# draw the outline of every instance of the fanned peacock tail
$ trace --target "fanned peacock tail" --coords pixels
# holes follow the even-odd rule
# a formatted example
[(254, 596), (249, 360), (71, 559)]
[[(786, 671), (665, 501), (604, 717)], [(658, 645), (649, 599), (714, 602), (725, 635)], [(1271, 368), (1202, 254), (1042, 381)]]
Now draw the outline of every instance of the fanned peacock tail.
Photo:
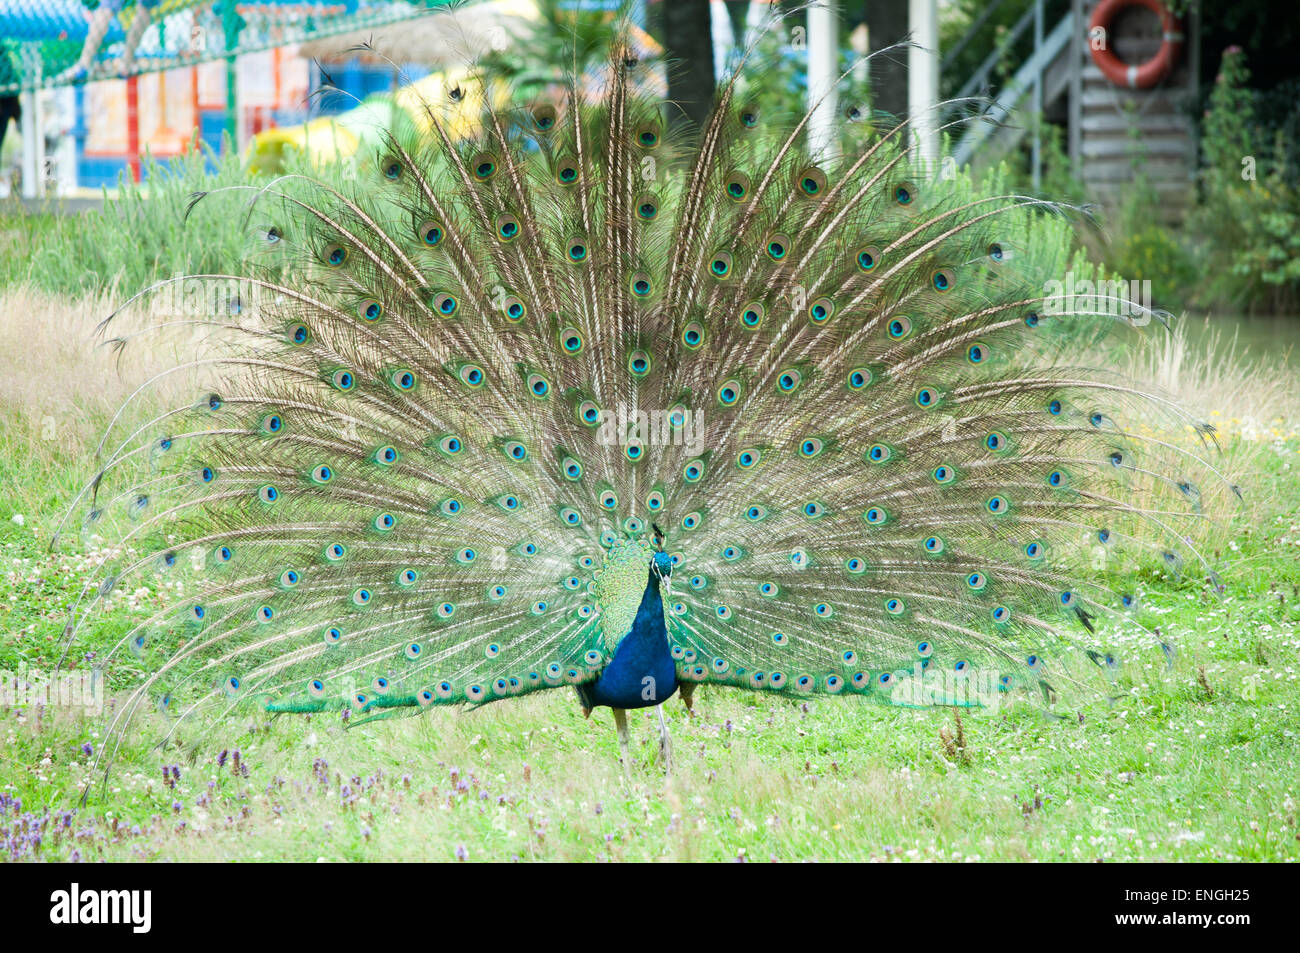
[(427, 135), (390, 137), (362, 180), (345, 188), (288, 177), (243, 192), (250, 221), (268, 219), (246, 275), (190, 277), (216, 285), (237, 277), (246, 291), (230, 313), (203, 317), (212, 337), (197, 366), (214, 383), (193, 402), (105, 439), (103, 464), (87, 490), (86, 528), (118, 546), (75, 610), (70, 639), (114, 590), (177, 573), (186, 593), (121, 637), (150, 673), (117, 719), (121, 728), (147, 700), (204, 719), (248, 701), (282, 712), (345, 707), (360, 715), (493, 700), (596, 679), (630, 629), (660, 544), (674, 567), (663, 598), (677, 679), (777, 692), (847, 694), (910, 703), (929, 679), (929, 701), (977, 705), (985, 688), (1053, 692), (1114, 670), (1119, 655), (1159, 644), (1128, 592), (1110, 588), (1077, 557), (1088, 546), (1127, 547), (1169, 570), (1204, 561), (1185, 538), (1224, 479), (1199, 456), (1135, 426), (1161, 416), (1212, 434), (1168, 399), (1078, 362), (1086, 341), (1117, 321), (1108, 302), (1048, 292), (1070, 264), (1046, 240), (1067, 208), (1030, 196), (976, 194), (964, 179), (926, 176), (908, 160), (909, 125), (877, 118), (846, 126), (838, 153), (813, 161), (805, 116), (772, 117), (732, 79), (696, 135), (669, 128), (663, 103), (641, 91), (646, 69), (616, 44), (599, 84), (569, 80), (554, 97), (498, 103), (493, 76), (426, 107)]

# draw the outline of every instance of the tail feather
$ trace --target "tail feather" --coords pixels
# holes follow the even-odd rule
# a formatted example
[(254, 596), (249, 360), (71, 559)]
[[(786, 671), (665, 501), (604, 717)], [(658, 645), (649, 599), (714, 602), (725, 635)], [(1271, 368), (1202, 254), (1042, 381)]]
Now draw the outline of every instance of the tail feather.
[(1174, 572), (1188, 559), (1207, 566), (1190, 536), (1231, 485), (1214, 464), (1145, 425), (1158, 419), (1213, 436), (1170, 398), (1086, 365), (1090, 342), (1154, 312), (1048, 288), (1067, 268), (1068, 219), (1087, 211), (1016, 193), (981, 194), (964, 178), (931, 177), (907, 155), (908, 122), (848, 124), (837, 151), (812, 155), (805, 115), (771, 123), (732, 77), (697, 137), (673, 127), (644, 83), (649, 73), (617, 39), (595, 95), (573, 76), (557, 96), (511, 105), (486, 69), (445, 102), (424, 104), (425, 134), (385, 136), (361, 183), (328, 185), (298, 175), (197, 197), (207, 202), (244, 198), (247, 222), (267, 220), (246, 276), (198, 275), (198, 283), (241, 282), (233, 314), (164, 319), (157, 332), (206, 332), (197, 357), (180, 365), (208, 383), (198, 400), (104, 439), (101, 468), (77, 502), (93, 511), (83, 529), (117, 545), (75, 607), (70, 640), (114, 590), (146, 577), (176, 597), (121, 638), (150, 672), (114, 724), (119, 733), (150, 697), (197, 720), (256, 700), (274, 712), (347, 707), (360, 714), (487, 701), (595, 679), (628, 627), (647, 570), (627, 567), (619, 540), (661, 534), (675, 567), (665, 605), (679, 678), (775, 692), (853, 694), (912, 704), (928, 678), (946, 703), (972, 704), (974, 683), (1055, 695), (1113, 675), (1120, 648), (1139, 638), (1167, 645), (1135, 615), (1136, 598), (1080, 564), (1080, 550), (1124, 548)]

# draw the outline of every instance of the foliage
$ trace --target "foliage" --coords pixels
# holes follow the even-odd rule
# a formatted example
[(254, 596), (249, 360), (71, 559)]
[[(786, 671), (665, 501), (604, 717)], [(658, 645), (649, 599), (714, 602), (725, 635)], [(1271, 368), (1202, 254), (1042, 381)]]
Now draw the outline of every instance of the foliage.
[(74, 294), (96, 293), (109, 286), (134, 292), (163, 277), (198, 272), (221, 272), (237, 261), (246, 243), (243, 216), (230, 214), (230, 206), (214, 202), (202, 202), (186, 217), (193, 193), (246, 184), (247, 180), (239, 155), (226, 148), (220, 157), (205, 146), (164, 163), (147, 156), (139, 185), (123, 173), (115, 196), (104, 190), (104, 208), (84, 214), (41, 214), (26, 216), (16, 207), (4, 220), (0, 250), (27, 247), (28, 255), (4, 254), (0, 257), (0, 286), (26, 281), (43, 290)]
[[(940, 51), (956, 51), (945, 64), (941, 77), (941, 95), (952, 98), (960, 87), (981, 65), (990, 52), (996, 50), (1000, 56), (989, 79), (995, 88), (1005, 85), (1017, 66), (1032, 52), (1033, 44), (1032, 26), (1012, 44), (1009, 33), (1019, 19), (1031, 9), (1035, 0), (955, 0), (940, 13)], [(1045, 29), (1050, 29), (1069, 9), (1069, 0), (1048, 0), (1044, 10)], [(976, 23), (977, 29), (965, 46), (957, 47)]]
[(1190, 223), (1204, 264), (1205, 284), (1199, 295), (1205, 303), (1239, 309), (1285, 311), (1300, 306), (1300, 187), (1286, 175), (1289, 142), (1282, 130), (1266, 140), (1255, 120), (1256, 94), (1248, 88), (1250, 74), (1240, 48), (1226, 49), (1204, 123), (1203, 145), (1206, 163), (1201, 177), (1202, 199)]
[(601, 9), (583, 9), (563, 0), (537, 0), (537, 19), (513, 32), (512, 42), (503, 49), (492, 49), (482, 58), (485, 65), (518, 84), (545, 83), (555, 78), (561, 69), (576, 69), (580, 72), (604, 60), (615, 28), (614, 16)]

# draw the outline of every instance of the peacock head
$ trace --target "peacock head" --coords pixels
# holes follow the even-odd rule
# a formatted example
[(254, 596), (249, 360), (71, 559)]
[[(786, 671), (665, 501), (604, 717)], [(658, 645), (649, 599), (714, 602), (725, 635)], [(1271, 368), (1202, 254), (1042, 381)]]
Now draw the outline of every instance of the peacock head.
[(652, 575), (656, 578), (661, 588), (666, 592), (671, 592), (671, 575), (673, 566), (671, 555), (661, 550), (653, 555), (650, 566)]
[(652, 524), (654, 532), (652, 539), (657, 551), (652, 556), (650, 567), (651, 572), (665, 590), (670, 590), (671, 585), (670, 581), (673, 565), (672, 556), (663, 550), (664, 535), (656, 524)]

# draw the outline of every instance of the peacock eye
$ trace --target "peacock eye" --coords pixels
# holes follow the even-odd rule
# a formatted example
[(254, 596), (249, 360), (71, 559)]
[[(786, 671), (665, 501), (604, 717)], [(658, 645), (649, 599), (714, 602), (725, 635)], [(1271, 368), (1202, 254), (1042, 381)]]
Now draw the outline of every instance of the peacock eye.
[(544, 132), (550, 130), (555, 126), (557, 119), (557, 112), (554, 106), (548, 104), (544, 104), (536, 107), (532, 110), (533, 120), (538, 129)]
[(425, 243), (430, 246), (436, 246), (442, 241), (444, 234), (443, 228), (440, 223), (433, 221), (425, 221), (418, 226), (417, 233)]
[(492, 178), (496, 171), (496, 164), (495, 160), (491, 155), (484, 153), (475, 157), (470, 164), (475, 178), (481, 182), (485, 182)]
[(496, 218), (496, 235), (503, 242), (510, 242), (520, 234), (521, 226), (518, 218), (511, 214), (502, 214)]
[(828, 183), (825, 173), (817, 167), (808, 167), (797, 174), (795, 178), (797, 189), (803, 197), (811, 199), (820, 198), (826, 190)]

